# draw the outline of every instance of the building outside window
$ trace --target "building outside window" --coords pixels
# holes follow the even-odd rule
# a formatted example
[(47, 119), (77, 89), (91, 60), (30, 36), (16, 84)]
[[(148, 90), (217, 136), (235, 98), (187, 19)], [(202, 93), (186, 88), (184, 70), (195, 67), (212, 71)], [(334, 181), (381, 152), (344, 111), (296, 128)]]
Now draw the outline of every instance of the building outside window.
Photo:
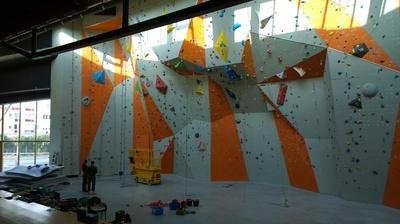
[(17, 165), (49, 164), (49, 158), (50, 128), (50, 99), (45, 100), (33, 101), (0, 105), (0, 140), (3, 141), (3, 171), (10, 169)]

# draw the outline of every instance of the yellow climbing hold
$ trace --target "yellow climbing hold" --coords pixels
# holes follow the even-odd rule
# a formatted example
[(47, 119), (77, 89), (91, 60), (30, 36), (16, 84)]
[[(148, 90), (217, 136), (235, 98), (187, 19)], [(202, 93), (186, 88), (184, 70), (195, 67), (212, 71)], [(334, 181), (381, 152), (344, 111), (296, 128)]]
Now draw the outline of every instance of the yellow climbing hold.
[(228, 41), (226, 36), (224, 32), (225, 31), (221, 31), (214, 46), (214, 47), (218, 53), (224, 61), (225, 62), (229, 61), (228, 60)]
[(200, 84), (198, 84), (195, 89), (195, 93), (200, 94), (198, 95), (203, 95), (204, 93), (204, 89), (202, 85)]
[(167, 25), (167, 32), (168, 34), (172, 32), (175, 28), (173, 25), (174, 24), (171, 24)]

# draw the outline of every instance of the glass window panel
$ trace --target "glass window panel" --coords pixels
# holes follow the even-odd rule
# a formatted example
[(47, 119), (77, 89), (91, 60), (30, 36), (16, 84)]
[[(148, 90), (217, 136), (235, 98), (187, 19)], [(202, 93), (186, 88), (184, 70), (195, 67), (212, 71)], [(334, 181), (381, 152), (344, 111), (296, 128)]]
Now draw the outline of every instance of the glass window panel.
[(18, 142), (4, 142), (3, 147), (3, 171), (9, 170), (10, 169), (16, 166), (18, 162), (17, 151)]
[(33, 165), (34, 163), (34, 152), (35, 142), (19, 142), (19, 146), (20, 160), (19, 164), (22, 165), (28, 166), (29, 165)]
[(49, 141), (50, 139), (50, 107), (51, 105), (50, 100), (40, 100), (42, 101), (38, 101), (37, 112), (37, 141)]
[(50, 142), (38, 142), (36, 143), (37, 145), (36, 162), (36, 164), (49, 164), (49, 148)]
[(34, 141), (35, 139), (36, 119), (36, 101), (31, 101), (29, 102), (22, 102), (21, 105), (21, 128), (20, 141)]
[(19, 131), (20, 105), (19, 103), (16, 103), (12, 104), (5, 104), (4, 107), (4, 140), (7, 141), (14, 141), (18, 140)]
[(2, 114), (3, 109), (3, 105), (0, 105), (0, 142), (3, 138), (2, 137), (2, 131), (3, 117), (2, 118), (3, 112)]

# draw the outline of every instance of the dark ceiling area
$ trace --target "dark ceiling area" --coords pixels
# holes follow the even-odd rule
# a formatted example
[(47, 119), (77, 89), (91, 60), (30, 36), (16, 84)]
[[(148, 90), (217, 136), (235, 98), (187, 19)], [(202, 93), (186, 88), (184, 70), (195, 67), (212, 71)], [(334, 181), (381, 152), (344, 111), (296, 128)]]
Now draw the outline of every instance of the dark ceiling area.
[(26, 0), (21, 1), (9, 1), (0, 8), (0, 25), (1, 29), (0, 36), (0, 40), (2, 40), (8, 36), (13, 35), (21, 31), (30, 29), (34, 26), (48, 22), (55, 18), (62, 18), (75, 12), (79, 12), (92, 5), (103, 1), (99, 0)]

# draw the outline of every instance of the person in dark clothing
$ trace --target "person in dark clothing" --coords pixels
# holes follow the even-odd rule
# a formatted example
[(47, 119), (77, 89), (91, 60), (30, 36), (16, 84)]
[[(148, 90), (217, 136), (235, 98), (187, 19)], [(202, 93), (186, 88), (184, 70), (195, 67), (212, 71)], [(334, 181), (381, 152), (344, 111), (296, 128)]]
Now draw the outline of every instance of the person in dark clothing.
[(87, 161), (86, 159), (83, 163), (82, 168), (82, 192), (88, 192), (88, 170)]
[(93, 192), (94, 194), (95, 189), (96, 179), (97, 169), (95, 165), (93, 164), (96, 162), (92, 161), (91, 160), (91, 165), (89, 166), (87, 172), (88, 170), (88, 190)]

